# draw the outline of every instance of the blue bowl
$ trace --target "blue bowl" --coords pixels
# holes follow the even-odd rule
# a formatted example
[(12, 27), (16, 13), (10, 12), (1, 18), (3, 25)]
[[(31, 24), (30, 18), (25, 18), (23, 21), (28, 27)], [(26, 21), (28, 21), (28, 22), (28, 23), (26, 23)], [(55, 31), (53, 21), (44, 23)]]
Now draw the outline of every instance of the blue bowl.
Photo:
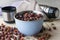
[[(33, 35), (37, 33), (41, 30), (43, 23), (43, 18), (39, 19), (40, 20), (28, 21), (23, 21), (15, 18), (16, 25), (16, 29), (17, 27), (19, 31), (23, 34), (28, 36)], [(42, 12), (36, 11), (32, 11), (35, 13), (40, 13)], [(20, 13), (24, 14), (22, 13), (26, 11), (23, 11), (21, 12)], [(16, 13), (15, 17), (17, 15)]]

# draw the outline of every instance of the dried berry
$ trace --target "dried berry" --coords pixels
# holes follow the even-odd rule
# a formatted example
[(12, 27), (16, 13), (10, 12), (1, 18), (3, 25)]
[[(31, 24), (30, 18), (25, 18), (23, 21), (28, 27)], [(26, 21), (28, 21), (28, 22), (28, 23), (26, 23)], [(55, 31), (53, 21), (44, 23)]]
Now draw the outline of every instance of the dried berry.
[(34, 20), (33, 17), (30, 17), (30, 21)]
[(1, 40), (5, 40), (5, 38), (3, 37), (1, 37)]
[(37, 14), (37, 17), (40, 18), (41, 16), (41, 14)]
[(28, 17), (31, 17), (31, 14), (29, 12)]
[(54, 25), (54, 23), (50, 24), (53, 25)]
[(20, 40), (24, 40), (24, 37), (21, 37)]
[(40, 38), (39, 36), (38, 40), (42, 40), (41, 36)]
[(18, 16), (21, 18), (24, 16), (20, 15)]
[(6, 38), (6, 40), (11, 40), (11, 38)]
[(15, 38), (14, 36), (14, 40), (17, 40), (16, 36)]
[(24, 21), (27, 21), (27, 18), (24, 18)]
[(19, 15), (15, 17), (17, 18), (18, 19), (19, 19)]
[(31, 13), (31, 17), (34, 17), (35, 14), (33, 13)]
[(56, 30), (56, 27), (53, 27), (54, 30)]
[(50, 27), (48, 30), (48, 31), (52, 31)]
[(25, 13), (24, 16), (25, 18), (28, 17), (28, 13)]
[(46, 40), (44, 39), (42, 38), (42, 40)]

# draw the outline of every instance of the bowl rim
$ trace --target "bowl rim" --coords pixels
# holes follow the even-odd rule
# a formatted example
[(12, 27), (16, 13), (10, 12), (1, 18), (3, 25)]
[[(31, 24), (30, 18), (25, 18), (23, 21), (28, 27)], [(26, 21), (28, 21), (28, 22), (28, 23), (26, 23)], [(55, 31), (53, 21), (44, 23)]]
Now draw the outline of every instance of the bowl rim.
[[(27, 22), (33, 22), (31, 21), (25, 21), (17, 19), (15, 16), (20, 13), (23, 12), (25, 11), (21, 11), (21, 12), (17, 12), (19, 13), (15, 14), (14, 19), (16, 19), (20, 21)], [(43, 12), (38, 11), (34, 10), (31, 12), (38, 13), (39, 13), (43, 16), (44, 16)], [(34, 21), (38, 21), (43, 20), (43, 17), (38, 20), (32, 20)], [(28, 11), (32, 11), (30, 10), (25, 10)]]

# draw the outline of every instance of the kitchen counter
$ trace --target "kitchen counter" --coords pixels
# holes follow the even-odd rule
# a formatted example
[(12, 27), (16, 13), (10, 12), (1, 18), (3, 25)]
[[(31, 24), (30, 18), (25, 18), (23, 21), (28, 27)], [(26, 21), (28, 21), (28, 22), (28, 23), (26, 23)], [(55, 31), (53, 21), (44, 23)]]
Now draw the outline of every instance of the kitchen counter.
[[(52, 36), (51, 37), (49, 40), (60, 40), (60, 20), (57, 20), (53, 22), (52, 23), (54, 23), (57, 28), (57, 30), (55, 30), (51, 31)], [(2, 23), (8, 26), (15, 27), (16, 27), (15, 23), (13, 24), (9, 24), (4, 22), (2, 17), (0, 17), (0, 24), (2, 24)], [(47, 23), (51, 28), (50, 24), (51, 25), (51, 22), (45, 22), (44, 23), (43, 25), (46, 26), (48, 25), (44, 24)]]

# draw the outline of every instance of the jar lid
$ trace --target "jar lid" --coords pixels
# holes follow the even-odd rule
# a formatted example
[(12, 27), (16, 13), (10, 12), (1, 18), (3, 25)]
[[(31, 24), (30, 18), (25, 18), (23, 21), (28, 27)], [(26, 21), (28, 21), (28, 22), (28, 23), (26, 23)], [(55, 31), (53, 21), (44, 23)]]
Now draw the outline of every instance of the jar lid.
[(9, 12), (16, 11), (16, 7), (12, 6), (5, 6), (7, 7), (3, 7), (2, 10), (2, 11), (7, 12)]

